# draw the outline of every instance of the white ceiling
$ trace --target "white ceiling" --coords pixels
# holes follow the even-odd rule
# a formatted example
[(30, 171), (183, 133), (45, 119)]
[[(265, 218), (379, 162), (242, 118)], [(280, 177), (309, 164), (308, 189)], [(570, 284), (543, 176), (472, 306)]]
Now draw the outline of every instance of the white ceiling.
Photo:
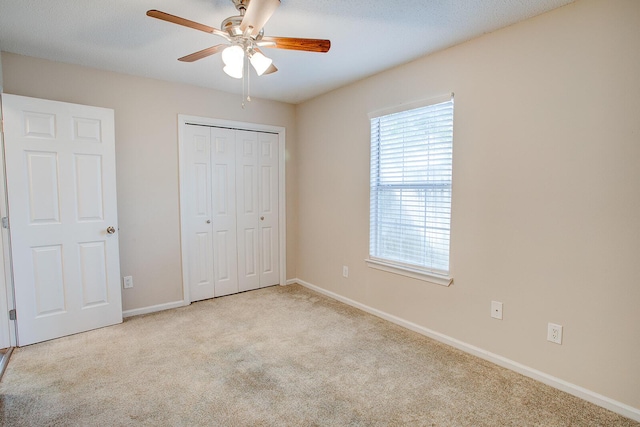
[[(293, 103), (297, 103), (368, 76), (567, 4), (574, 0), (282, 0), (281, 4), (265, 27), (265, 35), (275, 36), (331, 39), (332, 49), (326, 54), (272, 49), (262, 49), (280, 70), (276, 74), (251, 78), (251, 96)], [(0, 50), (31, 56), (130, 74), (195, 85), (235, 93), (242, 93), (242, 82), (223, 74), (220, 54), (192, 63), (178, 62), (177, 58), (225, 41), (218, 37), (195, 30), (147, 17), (146, 10), (156, 9), (218, 28), (224, 19), (238, 13), (230, 0), (0, 0)]]

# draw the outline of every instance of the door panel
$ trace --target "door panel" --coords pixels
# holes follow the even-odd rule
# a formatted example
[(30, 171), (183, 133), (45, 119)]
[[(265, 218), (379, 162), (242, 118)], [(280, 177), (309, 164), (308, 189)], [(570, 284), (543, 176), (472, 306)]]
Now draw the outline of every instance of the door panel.
[(104, 219), (102, 177), (103, 173), (101, 156), (91, 155), (74, 155), (75, 175), (76, 199), (76, 214), (78, 221), (100, 221)]
[(260, 253), (260, 286), (263, 287), (278, 284), (280, 280), (279, 273), (279, 219), (278, 215), (279, 197), (279, 184), (278, 175), (279, 171), (278, 150), (278, 135), (265, 133), (259, 133), (260, 157), (259, 162), (261, 171), (259, 184), (260, 202)]
[[(214, 251), (217, 266), (216, 273), (216, 277), (217, 281), (222, 283), (226, 282), (230, 282), (233, 278), (230, 273), (229, 266), (230, 263), (228, 258), (234, 255), (228, 252), (229, 242), (228, 243), (229, 235), (228, 231), (218, 231), (216, 234), (216, 241), (217, 245)], [(238, 287), (235, 284), (234, 287)]]
[(106, 261), (106, 248), (103, 241), (85, 242), (78, 245), (80, 260), (80, 276), (82, 292), (82, 308), (87, 308), (108, 303), (108, 281)]
[(186, 212), (187, 218), (187, 248), (189, 255), (188, 275), (190, 296), (191, 302), (214, 297), (214, 287), (212, 239), (211, 184), (211, 167), (210, 160), (211, 136), (208, 128), (199, 126), (186, 126), (186, 156), (189, 167), (187, 182)]
[(101, 121), (99, 120), (88, 118), (73, 117), (73, 138), (75, 141), (94, 142), (101, 143)]
[[(30, 111), (22, 111), (24, 127), (24, 136), (31, 138), (44, 138), (55, 139), (56, 135), (55, 127), (56, 121), (56, 115), (48, 113), (38, 113)], [(6, 98), (5, 94), (2, 98)]]
[(270, 227), (262, 227), (262, 247), (263, 251), (262, 256), (262, 270), (263, 274), (268, 274), (274, 272), (273, 245), (273, 229)]
[(238, 292), (238, 265), (236, 255), (237, 251), (236, 204), (236, 182), (235, 177), (236, 173), (235, 154), (236, 137), (234, 129), (210, 128), (211, 136), (214, 142), (214, 151), (210, 160), (214, 167), (213, 200), (214, 211), (213, 220), (214, 240), (213, 244), (214, 250), (215, 296), (222, 296)]
[(122, 322), (118, 244), (118, 235), (106, 233), (107, 226), (117, 228), (115, 172), (115, 142), (113, 110), (70, 104), (4, 94), (2, 98), (5, 127), (5, 151), (15, 295), (18, 318), (18, 345), (24, 345)]
[(65, 312), (66, 308), (66, 301), (64, 285), (62, 248), (61, 244), (52, 246), (36, 247), (32, 248), (32, 255), (36, 309), (36, 317)]
[(32, 225), (38, 223), (42, 224), (49, 223), (60, 223), (59, 197), (58, 190), (59, 185), (58, 178), (58, 164), (57, 153), (31, 152), (25, 152), (26, 157), (29, 203), (30, 220)]
[(259, 263), (258, 265), (259, 255), (258, 232), (259, 228), (258, 211), (259, 200), (258, 183), (258, 136), (257, 132), (241, 131), (236, 131), (237, 148), (236, 153), (236, 165), (239, 172), (237, 176), (237, 186), (240, 193), (237, 202), (237, 225), (240, 238), (238, 242), (238, 268), (239, 286), (240, 292), (260, 288)]
[[(261, 185), (262, 189), (261, 196), (261, 203), (262, 212), (270, 214), (273, 213), (273, 208), (272, 203), (274, 202), (273, 197), (271, 180), (272, 180), (274, 172), (272, 167), (269, 165), (263, 165), (261, 168), (262, 177), (261, 175)], [(277, 202), (277, 197), (275, 201)]]

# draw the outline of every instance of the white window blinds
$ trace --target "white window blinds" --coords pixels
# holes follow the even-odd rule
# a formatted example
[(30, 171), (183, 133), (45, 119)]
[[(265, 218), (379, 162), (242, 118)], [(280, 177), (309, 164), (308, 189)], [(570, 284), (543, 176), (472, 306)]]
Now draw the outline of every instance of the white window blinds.
[(370, 205), (370, 257), (434, 274), (445, 275), (449, 274), (449, 256), (451, 200), (453, 119), (453, 98), (448, 101), (371, 118), (371, 182)]

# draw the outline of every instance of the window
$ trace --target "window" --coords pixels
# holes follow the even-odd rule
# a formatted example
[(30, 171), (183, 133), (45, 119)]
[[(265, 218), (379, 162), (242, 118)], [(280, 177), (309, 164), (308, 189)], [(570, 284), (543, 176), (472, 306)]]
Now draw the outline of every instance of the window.
[(449, 278), (449, 255), (452, 175), (453, 99), (449, 95), (446, 100), (403, 111), (386, 114), (373, 114), (371, 120), (370, 249), (369, 265), (428, 280), (448, 285), (452, 282)]

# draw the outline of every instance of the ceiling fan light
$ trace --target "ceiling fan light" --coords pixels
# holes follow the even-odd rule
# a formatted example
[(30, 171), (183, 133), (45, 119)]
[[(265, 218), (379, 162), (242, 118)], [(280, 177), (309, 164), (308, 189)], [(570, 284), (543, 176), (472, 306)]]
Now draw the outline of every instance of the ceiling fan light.
[(243, 66), (241, 61), (239, 66), (231, 65), (226, 65), (223, 69), (224, 72), (231, 77), (238, 79), (241, 79), (243, 76)]
[(250, 58), (250, 62), (256, 71), (259, 76), (263, 75), (266, 70), (270, 67), (273, 61), (269, 58), (259, 52), (255, 52)]
[(230, 66), (234, 68), (241, 67), (244, 59), (244, 51), (241, 47), (237, 45), (233, 45), (224, 49), (222, 52), (222, 59), (225, 65)]

